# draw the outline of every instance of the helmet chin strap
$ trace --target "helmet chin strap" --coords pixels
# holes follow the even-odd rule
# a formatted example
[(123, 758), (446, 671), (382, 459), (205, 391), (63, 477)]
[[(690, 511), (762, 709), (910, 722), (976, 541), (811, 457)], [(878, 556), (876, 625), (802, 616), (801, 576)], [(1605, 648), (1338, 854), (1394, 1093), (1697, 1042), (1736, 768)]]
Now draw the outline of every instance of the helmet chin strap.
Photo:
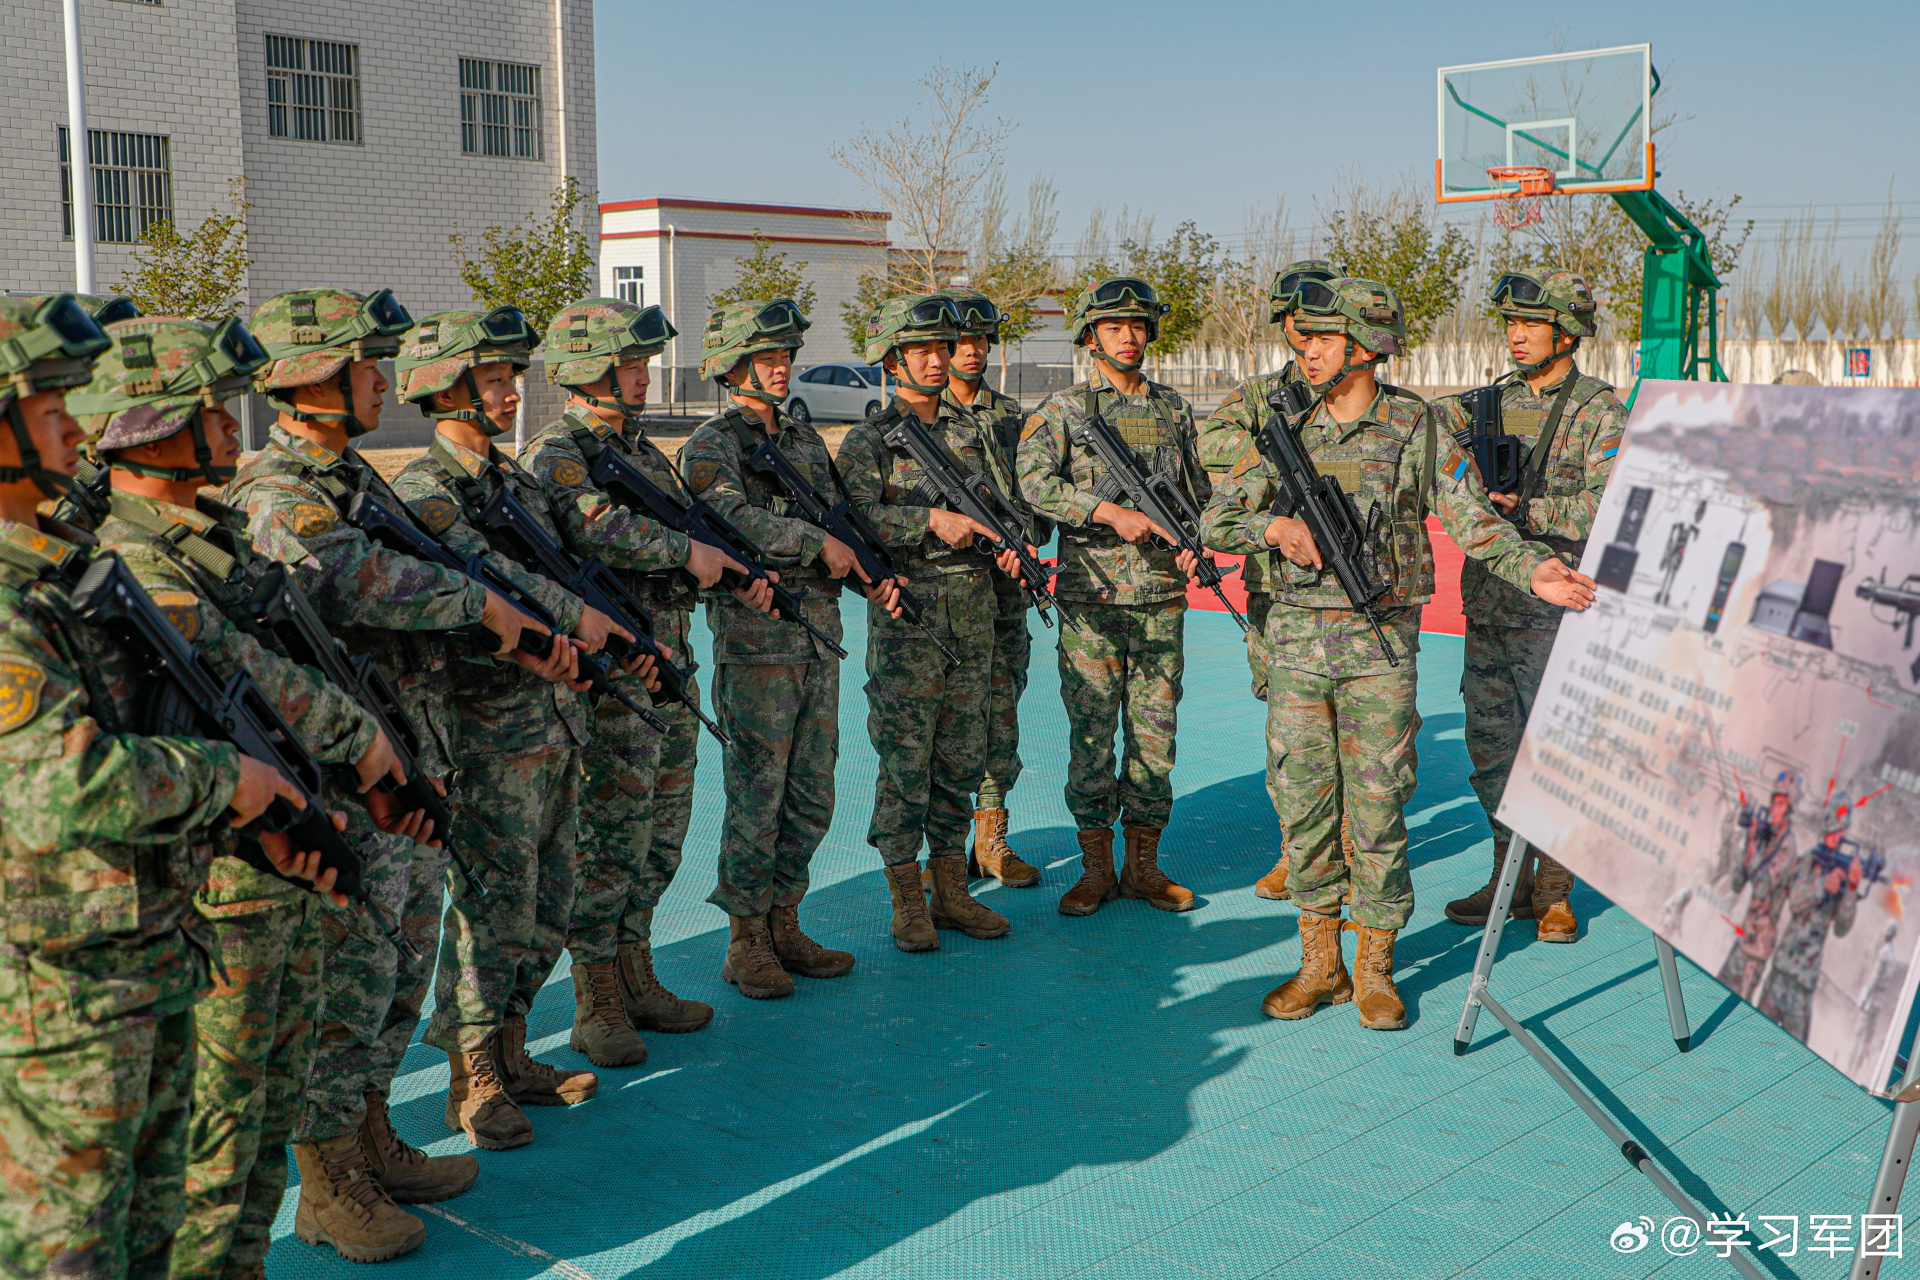
[(344, 412), (299, 410), (294, 406), (290, 396), (280, 401), (281, 410), (296, 421), (342, 425), (349, 440), (363, 436), (373, 430), (359, 419), (355, 407), (355, 398), (352, 383), (352, 361), (350, 358), (341, 368), (335, 380), (335, 385), (342, 395)]
[(609, 365), (607, 377), (612, 393), (610, 398), (596, 397), (577, 385), (569, 387), (570, 393), (596, 408), (613, 410), (620, 415), (623, 426), (634, 423), (645, 409), (646, 401), (644, 396), (637, 404), (627, 402), (622, 395), (616, 365)]
[(758, 400), (777, 411), (786, 397), (776, 396), (766, 390), (759, 378), (757, 370), (752, 363), (750, 356), (744, 360), (748, 368), (748, 384), (727, 384), (730, 394)]
[[(936, 397), (947, 388), (947, 377), (943, 376), (940, 382), (933, 384), (923, 384), (910, 380), (904, 372), (907, 366), (904, 352), (897, 346), (890, 350), (889, 354), (893, 355), (896, 368), (890, 371), (890, 376), (901, 386), (915, 391), (923, 395)], [(950, 367), (946, 374), (951, 377), (952, 371)]]
[[(1529, 363), (1522, 362), (1510, 354), (1509, 358), (1516, 367), (1517, 372), (1524, 376), (1538, 372), (1548, 367), (1561, 358), (1573, 356), (1580, 344), (1581, 338), (1574, 334), (1572, 345), (1563, 351), (1556, 350), (1541, 360)], [(1556, 337), (1562, 332), (1556, 324), (1553, 331)]]
[(950, 367), (948, 371), (949, 380), (957, 379), (973, 387), (979, 387), (984, 380), (985, 370), (984, 366), (979, 372), (971, 373), (964, 372), (955, 367)]
[(16, 379), (15, 393), (5, 410), (20, 455), (21, 465), (17, 467), (0, 467), (0, 483), (13, 483), (23, 480), (31, 480), (42, 494), (49, 499), (59, 498), (67, 492), (72, 478), (44, 468), (40, 454), (33, 442), (20, 406), (22, 401), (20, 379)]
[[(469, 396), (469, 408), (444, 410), (429, 408), (424, 409), (426, 417), (436, 420), (456, 420), (472, 423), (478, 431), (491, 438), (503, 434), (509, 428), (499, 425), (482, 407), (483, 403), (471, 365), (461, 371)], [(429, 397), (427, 404), (433, 403)]]
[(1342, 368), (1325, 381), (1316, 383), (1309, 380), (1308, 386), (1322, 399), (1333, 391), (1346, 376), (1357, 371), (1376, 367), (1386, 359), (1385, 354), (1375, 354), (1365, 361), (1356, 362), (1353, 357), (1357, 347), (1349, 334), (1345, 340), (1345, 353)]
[(1101, 360), (1116, 370), (1129, 373), (1137, 371), (1144, 366), (1144, 351), (1141, 359), (1133, 362), (1126, 362), (1106, 351), (1101, 341), (1096, 327), (1090, 330), (1089, 334), (1092, 340), (1090, 353), (1093, 358)]

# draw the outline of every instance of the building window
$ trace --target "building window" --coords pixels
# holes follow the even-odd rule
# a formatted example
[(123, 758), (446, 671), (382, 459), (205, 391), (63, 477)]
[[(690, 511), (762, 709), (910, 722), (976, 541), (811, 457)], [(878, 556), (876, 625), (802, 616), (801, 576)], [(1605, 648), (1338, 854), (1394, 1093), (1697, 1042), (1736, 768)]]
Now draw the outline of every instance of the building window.
[(357, 45), (283, 36), (267, 35), (266, 44), (269, 136), (335, 143), (362, 142)]
[(462, 58), (460, 62), (462, 151), (466, 154), (537, 160), (544, 158), (539, 93), (539, 70), (536, 66)]
[[(95, 240), (102, 243), (136, 243), (153, 222), (172, 222), (173, 215), (168, 136), (88, 130), (95, 211)], [(63, 235), (70, 239), (74, 233), (68, 129), (58, 128), (58, 149), (61, 166)]]
[(614, 272), (615, 295), (621, 299), (637, 306), (645, 306), (643, 267), (615, 267)]

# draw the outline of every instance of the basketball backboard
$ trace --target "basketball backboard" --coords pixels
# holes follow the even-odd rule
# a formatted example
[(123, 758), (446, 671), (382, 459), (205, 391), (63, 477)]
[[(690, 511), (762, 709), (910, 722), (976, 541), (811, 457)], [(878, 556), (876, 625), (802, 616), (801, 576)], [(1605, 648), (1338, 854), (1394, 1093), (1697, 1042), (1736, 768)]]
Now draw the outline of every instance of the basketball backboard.
[(1436, 198), (1442, 202), (1484, 200), (1515, 192), (1514, 184), (1490, 179), (1489, 168), (1537, 165), (1551, 170), (1559, 192), (1607, 192), (1651, 189), (1654, 183), (1653, 146), (1650, 133), (1653, 75), (1649, 44), (1442, 68), (1438, 72), (1438, 159), (1436, 163)]

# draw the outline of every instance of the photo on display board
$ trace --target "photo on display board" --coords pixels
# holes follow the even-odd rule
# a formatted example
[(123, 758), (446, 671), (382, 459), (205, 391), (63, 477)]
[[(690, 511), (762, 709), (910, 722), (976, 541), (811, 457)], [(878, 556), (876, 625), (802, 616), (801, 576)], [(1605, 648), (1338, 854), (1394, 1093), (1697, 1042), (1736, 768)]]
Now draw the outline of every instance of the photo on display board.
[(1908, 906), (1920, 864), (1920, 466), (1920, 391), (1644, 381), (1580, 567), (1599, 583), (1596, 605), (1564, 620), (1498, 815), (1854, 1081), (1884, 1092), (1920, 977), (1920, 900)]

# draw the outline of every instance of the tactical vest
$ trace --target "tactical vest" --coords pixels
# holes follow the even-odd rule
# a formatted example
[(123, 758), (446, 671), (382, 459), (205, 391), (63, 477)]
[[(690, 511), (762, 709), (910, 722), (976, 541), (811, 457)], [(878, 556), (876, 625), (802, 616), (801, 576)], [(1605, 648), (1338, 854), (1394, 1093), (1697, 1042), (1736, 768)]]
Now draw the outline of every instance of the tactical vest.
[[(905, 417), (895, 402), (867, 420), (876, 431), (877, 448), (872, 462), (883, 487), (883, 501), (892, 505), (921, 506), (948, 510), (907, 451), (893, 448), (886, 443), (886, 434)], [(947, 570), (988, 570), (993, 567), (991, 558), (969, 547), (955, 549), (928, 529), (913, 552), (914, 557)], [(984, 450), (977, 444), (966, 444), (957, 451), (949, 445), (942, 445), (949, 464), (962, 476), (970, 479), (992, 471), (990, 445)], [(967, 425), (950, 409), (946, 420), (958, 426)], [(903, 481), (918, 474), (918, 479), (910, 486), (903, 486)]]
[[(692, 499), (669, 460), (665, 471), (647, 465), (648, 457), (630, 447), (622, 434), (617, 432), (604, 436), (585, 425), (574, 425), (567, 431), (590, 468), (604, 450), (613, 450), (632, 463), (659, 487), (683, 505), (691, 505)], [(655, 610), (690, 611), (699, 601), (699, 588), (682, 572), (650, 573), (619, 569), (623, 582), (639, 601)], [(584, 557), (597, 554), (594, 548), (571, 547), (564, 521), (554, 520), (562, 538), (578, 556)]]
[[(1510, 408), (1502, 401), (1501, 420), (1506, 432), (1532, 441), (1525, 458), (1521, 493), (1522, 511), (1531, 499), (1544, 496), (1543, 483), (1562, 423), (1576, 418), (1589, 402), (1612, 388), (1597, 379), (1591, 380), (1594, 385), (1583, 389), (1579, 385), (1586, 380), (1575, 366), (1569, 372), (1547, 408)], [(1584, 553), (1586, 540), (1537, 533), (1523, 526), (1521, 531), (1527, 538), (1544, 543), (1554, 550), (1578, 557)], [(1517, 378), (1508, 386), (1526, 389), (1525, 382)]]
[[(247, 570), (259, 556), (248, 538), (221, 516), (235, 513), (205, 497), (197, 499), (195, 507), (218, 522), (206, 537), (185, 523), (167, 519), (144, 504), (115, 492), (109, 499), (110, 514), (156, 537), (160, 550), (194, 580), (203, 595), (231, 623), (273, 653), (284, 658), (289, 655), (275, 634), (256, 620), (247, 606), (251, 590)], [(215, 507), (216, 511), (204, 510), (207, 505)]]

